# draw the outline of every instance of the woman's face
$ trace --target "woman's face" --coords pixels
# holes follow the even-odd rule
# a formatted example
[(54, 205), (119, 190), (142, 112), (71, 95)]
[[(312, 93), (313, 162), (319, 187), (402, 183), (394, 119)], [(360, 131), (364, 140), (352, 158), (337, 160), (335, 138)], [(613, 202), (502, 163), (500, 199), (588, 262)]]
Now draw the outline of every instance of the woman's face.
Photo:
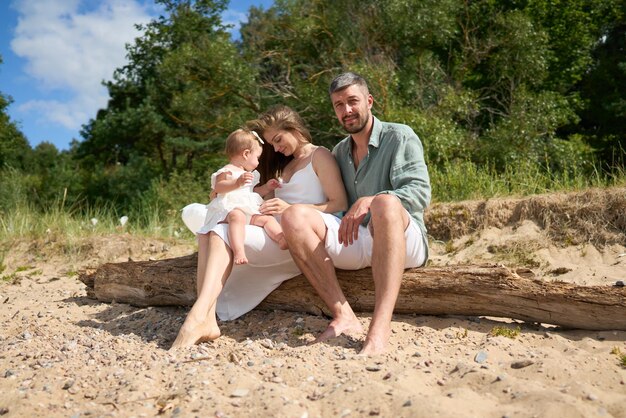
[(276, 152), (280, 152), (286, 156), (292, 156), (296, 150), (306, 143), (300, 139), (297, 133), (285, 130), (280, 130), (270, 127), (265, 130), (263, 135), (265, 140), (273, 147)]

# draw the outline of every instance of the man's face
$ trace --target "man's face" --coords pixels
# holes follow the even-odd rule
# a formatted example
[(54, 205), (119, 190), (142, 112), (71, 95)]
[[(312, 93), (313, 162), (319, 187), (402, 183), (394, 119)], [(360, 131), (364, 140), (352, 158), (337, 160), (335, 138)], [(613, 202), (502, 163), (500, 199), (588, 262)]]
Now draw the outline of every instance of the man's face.
[(331, 94), (331, 100), (336, 115), (340, 123), (348, 133), (353, 134), (361, 132), (367, 124), (370, 118), (370, 110), (373, 103), (373, 99), (371, 95), (365, 92), (365, 89), (357, 85), (351, 85), (351, 86)]

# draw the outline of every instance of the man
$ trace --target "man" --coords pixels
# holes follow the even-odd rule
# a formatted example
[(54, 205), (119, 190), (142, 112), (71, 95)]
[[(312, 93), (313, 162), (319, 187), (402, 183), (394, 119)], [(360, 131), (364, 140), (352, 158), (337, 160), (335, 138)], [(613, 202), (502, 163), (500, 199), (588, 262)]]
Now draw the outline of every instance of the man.
[(349, 209), (338, 224), (334, 224), (310, 207), (293, 205), (283, 213), (281, 222), (290, 251), (296, 263), (331, 311), (333, 320), (316, 341), (322, 341), (338, 335), (362, 332), (362, 326), (346, 300), (336, 278), (335, 267), (346, 269), (358, 269), (371, 265), (375, 289), (375, 307), (361, 354), (372, 355), (383, 353), (386, 349), (391, 332), (391, 319), (399, 291), (404, 268), (423, 266), (427, 259), (427, 243), (423, 212), (430, 200), (430, 184), (421, 142), (411, 128), (405, 125), (382, 122), (372, 115), (373, 98), (364, 79), (355, 73), (344, 73), (335, 78), (330, 85), (329, 94), (337, 118), (349, 135), (335, 146), (333, 153), (339, 164), (349, 200)]

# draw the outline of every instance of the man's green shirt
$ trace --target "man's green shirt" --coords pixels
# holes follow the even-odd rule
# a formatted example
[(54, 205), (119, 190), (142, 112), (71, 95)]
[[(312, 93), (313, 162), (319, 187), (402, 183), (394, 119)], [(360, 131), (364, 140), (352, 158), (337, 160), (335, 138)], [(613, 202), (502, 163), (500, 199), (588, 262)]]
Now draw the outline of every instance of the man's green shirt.
[[(407, 125), (383, 122), (374, 117), (374, 121), (368, 147), (368, 153), (355, 171), (352, 155), (352, 140), (350, 135), (334, 146), (333, 152), (341, 171), (348, 198), (349, 206), (353, 205), (358, 198), (384, 193), (396, 195), (423, 232), (424, 242), (427, 244), (423, 212), (431, 200), (431, 189), (427, 166), (425, 162), (422, 143), (414, 131)], [(369, 221), (369, 215), (364, 219), (364, 224)]]

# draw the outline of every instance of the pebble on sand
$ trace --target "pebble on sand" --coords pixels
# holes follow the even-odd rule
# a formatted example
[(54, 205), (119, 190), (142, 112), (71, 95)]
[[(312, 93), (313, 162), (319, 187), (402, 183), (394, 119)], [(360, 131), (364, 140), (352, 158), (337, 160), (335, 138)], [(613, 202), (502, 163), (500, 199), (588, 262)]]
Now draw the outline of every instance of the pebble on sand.
[(230, 396), (234, 398), (239, 398), (247, 396), (249, 393), (249, 389), (242, 388), (238, 388), (233, 391)]
[(535, 363), (531, 360), (527, 359), (524, 360), (516, 361), (512, 363), (511, 364), (511, 368), (515, 369), (519, 369), (527, 367), (534, 364)]
[(488, 356), (488, 355), (485, 351), (481, 350), (475, 355), (474, 361), (480, 364), (484, 363), (487, 360)]

